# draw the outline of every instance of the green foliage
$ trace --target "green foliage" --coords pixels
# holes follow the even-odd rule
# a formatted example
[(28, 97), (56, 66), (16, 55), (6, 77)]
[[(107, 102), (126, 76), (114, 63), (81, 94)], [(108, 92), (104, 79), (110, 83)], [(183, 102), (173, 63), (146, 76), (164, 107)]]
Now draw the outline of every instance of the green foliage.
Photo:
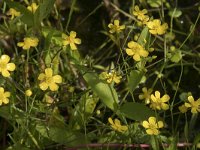
[(153, 111), (143, 104), (139, 103), (131, 102), (127, 102), (127, 103), (123, 105), (120, 109), (120, 110), (126, 117), (131, 119), (134, 120), (141, 121), (146, 120), (151, 116), (155, 116), (155, 115), (154, 111)]
[(199, 113), (200, 102), (199, 93), (200, 56), (199, 49), (199, 24), (200, 14), (198, 8), (199, 3), (187, 0), (183, 3), (163, 0), (117, 1), (105, 1), (51, 0), (23, 1), (5, 0), (0, 2), (0, 17), (1, 21), (0, 32), (0, 149), (14, 150), (47, 149), (51, 150), (58, 149), (123, 149), (147, 146), (155, 150), (161, 149), (170, 150), (179, 149), (180, 144), (192, 150), (199, 148), (200, 142)]
[(133, 92), (139, 84), (141, 81), (144, 74), (143, 72), (137, 70), (133, 70), (130, 72), (130, 76), (128, 78), (128, 87), (131, 92)]
[(97, 75), (98, 74), (92, 73), (86, 73), (84, 76), (84, 78), (93, 91), (98, 95), (101, 100), (106, 106), (112, 110), (116, 110), (117, 108), (118, 98), (117, 94), (115, 90), (112, 86), (107, 84), (107, 83), (102, 82)]

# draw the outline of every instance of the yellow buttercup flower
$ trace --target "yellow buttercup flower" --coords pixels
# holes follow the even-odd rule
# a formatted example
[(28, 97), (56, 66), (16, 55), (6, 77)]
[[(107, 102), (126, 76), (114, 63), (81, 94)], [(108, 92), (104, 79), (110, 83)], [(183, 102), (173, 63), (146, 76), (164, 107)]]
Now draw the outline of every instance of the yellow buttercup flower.
[(120, 27), (119, 22), (120, 24), (119, 20), (114, 20), (114, 24), (111, 23), (107, 26), (110, 28), (109, 32), (112, 33), (116, 33), (114, 32), (118, 33), (125, 29), (125, 25), (121, 25)]
[(37, 11), (38, 5), (36, 3), (32, 3), (31, 5), (26, 8), (33, 13), (35, 13), (36, 9)]
[(155, 117), (150, 117), (149, 116), (148, 121), (143, 121), (142, 124), (145, 129), (146, 127), (146, 130), (147, 134), (152, 135), (158, 135), (160, 133), (159, 128), (163, 128), (164, 126), (163, 122), (162, 121), (158, 121), (158, 123)]
[(1, 72), (2, 76), (7, 77), (11, 76), (10, 75), (9, 71), (14, 71), (16, 67), (14, 63), (7, 63), (10, 61), (10, 57), (7, 55), (2, 55), (0, 58), (0, 74)]
[(191, 108), (191, 112), (193, 113), (197, 113), (200, 112), (200, 97), (199, 99), (195, 101), (193, 97), (194, 96), (189, 96), (188, 99), (189, 103), (186, 102), (185, 105), (185, 107), (190, 108)]
[(25, 95), (29, 97), (32, 95), (32, 91), (29, 89), (25, 91)]
[(151, 102), (150, 106), (151, 108), (161, 110), (161, 109), (165, 110), (169, 109), (169, 105), (164, 102), (168, 102), (170, 98), (169, 95), (165, 94), (164, 96), (160, 97), (160, 92), (159, 91), (155, 91), (155, 95), (151, 94)]
[(108, 72), (103, 72), (100, 74), (100, 78), (104, 79), (105, 80), (109, 83), (110, 83), (114, 82), (118, 84), (119, 83), (120, 83), (122, 76), (118, 75), (116, 71), (112, 70), (111, 72), (107, 73)]
[(115, 130), (120, 132), (124, 132), (128, 130), (128, 127), (124, 125), (121, 125), (121, 124), (120, 120), (116, 119), (115, 119), (113, 123), (112, 117), (111, 119), (109, 116), (108, 120), (111, 125), (111, 127)]
[(150, 103), (151, 93), (154, 91), (150, 88), (151, 89), (148, 89), (145, 87), (142, 88), (143, 93), (139, 95), (139, 99), (142, 100), (144, 99), (146, 104), (149, 104)]
[(23, 39), (25, 41), (23, 42), (19, 42), (18, 41), (17, 46), (21, 47), (25, 50), (27, 50), (31, 48), (32, 47), (37, 47), (39, 41), (38, 38), (32, 37), (27, 37)]
[(144, 14), (147, 14), (147, 10), (146, 9), (140, 10), (137, 4), (134, 8), (133, 15), (137, 17), (138, 21), (139, 20), (144, 24), (146, 24), (149, 19), (149, 16)]
[(46, 68), (45, 71), (45, 73), (41, 73), (38, 77), (38, 81), (39, 80), (41, 81), (40, 85), (39, 83), (40, 89), (45, 90), (49, 89), (47, 88), (49, 87), (51, 91), (57, 91), (59, 87), (58, 87), (57, 83), (61, 83), (62, 81), (62, 77), (59, 75), (54, 75), (53, 77), (53, 70), (50, 68)]
[(154, 19), (153, 21), (149, 21), (147, 24), (148, 29), (149, 27), (149, 32), (154, 35), (158, 35), (156, 34), (160, 35), (165, 34), (165, 33), (168, 28), (168, 27), (167, 23), (165, 23), (161, 25), (161, 21), (158, 19)]
[(71, 31), (69, 36), (63, 33), (62, 35), (63, 41), (63, 45), (65, 46), (70, 45), (70, 48), (73, 50), (77, 50), (77, 48), (76, 44), (81, 44), (81, 39), (77, 38), (76, 37), (76, 32), (72, 31)]
[(139, 44), (133, 41), (130, 41), (128, 44), (128, 48), (126, 48), (126, 52), (129, 56), (133, 56), (133, 59), (136, 61), (140, 61), (141, 59), (141, 57), (147, 57), (149, 53), (147, 52), (149, 51), (147, 51)]
[(16, 17), (20, 16), (21, 13), (17, 11), (13, 8), (10, 8), (8, 12), (7, 11), (7, 15), (11, 16), (11, 19), (15, 19), (13, 18)]
[(3, 87), (0, 87), (0, 106), (3, 104), (8, 104), (9, 102), (8, 96), (9, 98), (10, 96), (10, 92), (5, 92)]
[(186, 113), (188, 109), (184, 104), (178, 107), (178, 109), (179, 109), (181, 113)]

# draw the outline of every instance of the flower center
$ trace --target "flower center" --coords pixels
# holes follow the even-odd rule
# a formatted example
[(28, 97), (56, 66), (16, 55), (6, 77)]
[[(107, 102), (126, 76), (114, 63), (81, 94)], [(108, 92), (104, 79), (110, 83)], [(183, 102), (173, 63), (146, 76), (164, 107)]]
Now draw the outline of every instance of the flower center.
[(0, 64), (0, 69), (2, 70), (6, 70), (7, 66), (7, 64), (2, 62)]
[(152, 129), (157, 129), (156, 125), (154, 124), (149, 124), (149, 128)]
[(51, 84), (53, 81), (53, 77), (46, 77), (45, 81), (47, 84)]
[(74, 38), (73, 37), (69, 37), (68, 41), (69, 39), (69, 43), (74, 43)]

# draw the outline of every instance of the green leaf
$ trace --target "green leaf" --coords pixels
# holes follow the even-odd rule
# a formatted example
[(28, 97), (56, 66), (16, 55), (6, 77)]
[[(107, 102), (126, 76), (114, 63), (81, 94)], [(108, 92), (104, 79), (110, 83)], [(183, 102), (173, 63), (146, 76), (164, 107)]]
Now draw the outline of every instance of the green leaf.
[(8, 7), (13, 8), (20, 12), (21, 14), (22, 15), (20, 19), (21, 19), (21, 21), (29, 26), (33, 26), (34, 22), (34, 17), (32, 13), (33, 12), (30, 12), (27, 8), (20, 4), (21, 3), (15, 2), (13, 0), (13, 2), (9, 0), (5, 0), (5, 2), (10, 6)]
[(129, 91), (133, 92), (139, 84), (141, 81), (144, 73), (137, 70), (132, 70), (130, 73), (129, 77), (128, 78), (128, 85)]
[(34, 17), (36, 21), (37, 25), (38, 24), (50, 14), (54, 6), (55, 0), (43, 0), (43, 2), (39, 4), (39, 6), (34, 15)]
[(10, 120), (12, 117), (11, 115), (9, 106), (5, 105), (7, 106), (0, 106), (0, 116), (6, 119)]
[(161, 0), (147, 0), (147, 2), (151, 7), (155, 7), (156, 8), (161, 6), (162, 2)]
[(141, 121), (146, 120), (150, 117), (152, 116), (156, 116), (155, 115), (154, 111), (149, 108), (143, 104), (139, 103), (132, 102), (128, 102), (124, 104), (120, 109), (121, 113), (125, 115), (128, 118), (134, 120)]
[(97, 74), (93, 73), (86, 73), (84, 76), (84, 78), (93, 91), (97, 94), (104, 104), (112, 110), (116, 110), (118, 101), (118, 98), (117, 93), (114, 88), (110, 85), (101, 81), (98, 77)]
[(49, 139), (55, 142), (69, 146), (73, 146), (82, 144), (86, 144), (87, 142), (85, 136), (80, 133), (71, 130), (67, 127), (56, 127), (50, 126), (48, 127), (44, 124), (37, 124), (36, 126), (36, 130), (44, 137)]
[(149, 35), (149, 31), (148, 27), (145, 27), (142, 31), (139, 37), (137, 42), (144, 47), (147, 42), (148, 37)]
[(176, 50), (173, 54), (172, 52), (172, 55), (170, 59), (172, 62), (177, 63), (182, 59), (182, 54), (180, 50)]
[(53, 33), (54, 34), (50, 36), (53, 36), (51, 38), (51, 42), (52, 42), (57, 45), (60, 46), (62, 46), (62, 39), (61, 35), (62, 37), (62, 32), (58, 30), (52, 29), (54, 28), (44, 27), (46, 28), (42, 28), (42, 33), (45, 38), (46, 38), (50, 35), (49, 34)]
[(168, 14), (169, 16), (173, 18), (177, 18), (181, 16), (182, 15), (182, 11), (175, 8), (175, 9), (169, 11)]

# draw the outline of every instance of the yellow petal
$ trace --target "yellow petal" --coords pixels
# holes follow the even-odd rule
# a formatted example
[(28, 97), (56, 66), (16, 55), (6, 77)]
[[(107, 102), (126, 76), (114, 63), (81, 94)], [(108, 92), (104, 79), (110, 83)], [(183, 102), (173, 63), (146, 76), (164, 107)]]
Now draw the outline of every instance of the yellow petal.
[(114, 121), (116, 126), (121, 126), (121, 124), (120, 120), (116, 119)]
[(126, 51), (126, 53), (130, 56), (134, 55), (134, 51), (131, 49), (127, 48)]
[(165, 94), (161, 99), (162, 102), (166, 102), (169, 101), (170, 98), (169, 95)]
[(154, 117), (149, 117), (148, 122), (149, 120), (149, 124), (154, 125), (156, 124), (156, 118)]
[(125, 25), (121, 25), (123, 26), (120, 26), (120, 30), (121, 30), (125, 29)]
[(140, 61), (141, 59), (139, 54), (135, 54), (133, 57), (134, 60), (136, 61)]
[(141, 56), (146, 57), (147, 57), (149, 53), (145, 50), (140, 50), (139, 52)]
[(159, 91), (155, 91), (155, 96), (158, 100), (160, 97), (160, 92)]
[(1, 62), (8, 63), (10, 61), (10, 57), (7, 55), (2, 55), (0, 59), (1, 59)]
[(70, 33), (70, 37), (71, 37), (75, 38), (76, 36), (76, 32), (75, 31), (71, 31)]
[(142, 94), (140, 95), (139, 96), (140, 101), (141, 100), (145, 98), (143, 94)]
[(4, 95), (6, 97), (10, 97), (10, 92), (5, 92)]
[(155, 134), (154, 133), (152, 129), (148, 129), (146, 130), (147, 134), (151, 135)]
[(157, 98), (152, 94), (151, 95), (151, 99), (153, 102), (157, 102)]
[(142, 124), (144, 128), (149, 128), (149, 122), (145, 121), (143, 121)]
[(131, 48), (136, 47), (134, 46), (138, 44), (132, 41), (131, 40), (128, 44), (128, 47)]
[(189, 96), (188, 99), (189, 102), (192, 103), (194, 102), (194, 100), (193, 96)]
[(45, 75), (46, 74), (42, 73), (38, 76), (38, 80), (44, 80), (45, 79)]
[(9, 77), (10, 75), (10, 74), (7, 70), (3, 70), (2, 73), (3, 76), (5, 77)]
[(0, 93), (3, 94), (4, 92), (4, 88), (0, 87)]
[(111, 23), (107, 25), (109, 26), (107, 27), (112, 28), (113, 26), (113, 24)]
[(128, 127), (126, 126), (122, 126), (119, 128), (123, 131), (129, 130), (128, 129)]
[(119, 20), (114, 20), (114, 25), (119, 26)]
[(145, 87), (143, 87), (142, 90), (144, 93), (147, 93), (147, 88)]
[(9, 103), (9, 99), (8, 98), (4, 98), (3, 101), (4, 104), (8, 104)]
[(169, 105), (164, 103), (163, 104), (162, 102), (161, 107), (163, 110), (168, 110), (169, 109)]
[(81, 44), (81, 39), (77, 38), (73, 40), (75, 41), (74, 42), (77, 44)]
[(114, 123), (111, 117), (110, 118), (109, 116), (108, 121), (111, 125), (114, 125)]
[(188, 107), (186, 108), (191, 107), (191, 104), (189, 103), (185, 103), (185, 107)]
[(57, 75), (53, 76), (53, 81), (56, 83), (61, 83), (62, 81), (62, 77), (60, 75)]
[(69, 41), (67, 40), (63, 40), (62, 44), (65, 46), (69, 44)]
[(49, 86), (51, 91), (57, 91), (59, 87), (58, 86), (56, 83), (51, 83)]
[(40, 85), (39, 83), (40, 89), (45, 90), (47, 90), (48, 86), (48, 84), (46, 82), (42, 82)]
[(62, 32), (62, 37), (63, 39), (67, 39), (68, 37), (68, 35), (67, 35), (63, 33)]
[(45, 75), (48, 77), (52, 77), (53, 74), (53, 70), (50, 68), (46, 68), (45, 71)]
[(70, 46), (72, 50), (76, 50), (77, 48), (75, 44), (74, 43), (70, 43)]
[(162, 121), (158, 121), (158, 128), (163, 128), (164, 126), (163, 122)]
[(191, 111), (193, 113), (198, 113), (196, 108), (192, 108)]
[(30, 49), (30, 45), (28, 44), (24, 44), (24, 46), (22, 47), (25, 51), (26, 50)]
[(7, 70), (12, 71), (14, 71), (16, 67), (14, 63), (8, 63), (7, 66)]
[(24, 42), (19, 42), (18, 41), (17, 46), (21, 47), (24, 46)]

